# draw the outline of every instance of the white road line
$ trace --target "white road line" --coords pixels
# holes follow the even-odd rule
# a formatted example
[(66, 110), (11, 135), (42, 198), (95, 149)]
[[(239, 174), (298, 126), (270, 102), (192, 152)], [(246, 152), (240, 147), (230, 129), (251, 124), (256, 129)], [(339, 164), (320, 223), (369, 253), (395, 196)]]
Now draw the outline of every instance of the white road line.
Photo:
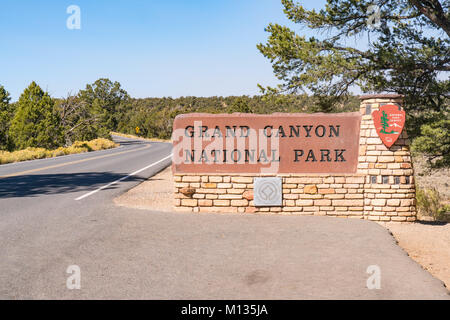
[(81, 196), (75, 199), (76, 201), (81, 200), (94, 194), (100, 191), (120, 182), (143, 171), (152, 167), (172, 157), (172, 153), (170, 155), (156, 162), (149, 165), (130, 174), (99, 188)]

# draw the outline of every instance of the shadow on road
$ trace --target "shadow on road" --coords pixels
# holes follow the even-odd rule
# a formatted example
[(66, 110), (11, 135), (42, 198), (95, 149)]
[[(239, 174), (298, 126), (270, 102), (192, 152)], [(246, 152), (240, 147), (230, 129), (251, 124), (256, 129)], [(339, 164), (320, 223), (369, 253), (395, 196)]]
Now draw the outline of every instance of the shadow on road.
[(149, 144), (149, 142), (141, 140), (135, 140), (131, 141), (125, 140), (121, 140), (115, 139), (114, 141), (118, 143), (122, 146), (135, 145), (140, 145)]
[[(83, 191), (90, 191), (126, 176), (128, 174), (121, 174), (105, 172), (92, 172), (87, 173), (59, 174), (26, 175), (0, 179), (0, 199), (7, 198), (33, 196), (74, 192)], [(128, 181), (143, 181), (146, 179), (138, 176), (132, 176), (125, 179)], [(114, 189), (119, 185), (112, 185), (107, 189)]]

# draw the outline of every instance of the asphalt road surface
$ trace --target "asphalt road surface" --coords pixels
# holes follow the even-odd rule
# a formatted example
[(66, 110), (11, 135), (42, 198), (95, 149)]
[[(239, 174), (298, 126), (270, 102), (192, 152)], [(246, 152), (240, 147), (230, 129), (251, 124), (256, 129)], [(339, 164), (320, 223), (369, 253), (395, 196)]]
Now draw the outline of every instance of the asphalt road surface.
[[(88, 235), (97, 218), (97, 214), (112, 202), (113, 198), (138, 184), (166, 167), (170, 162), (171, 147), (169, 143), (150, 142), (117, 137), (113, 137), (121, 145), (117, 148), (87, 153), (1, 165), (0, 170), (0, 297), (29, 297), (27, 292), (20, 292), (20, 288), (25, 286), (26, 279), (35, 272), (45, 272), (45, 264), (65, 256), (64, 252), (59, 250), (54, 246), (77, 246), (72, 241), (89, 241)], [(61, 250), (68, 250), (68, 247), (60, 247)], [(40, 259), (50, 259), (45, 261)]]
[[(170, 144), (121, 139), (121, 147), (111, 150), (0, 166), (0, 299), (449, 299), (448, 292), (440, 281), (434, 278), (406, 255), (397, 245), (387, 230), (373, 222), (340, 218), (269, 215), (165, 213), (116, 207), (111, 200), (170, 164)], [(81, 272), (81, 289), (69, 289), (67, 267), (77, 265)], [(379, 288), (368, 289), (367, 280), (373, 275), (366, 272), (379, 270)]]

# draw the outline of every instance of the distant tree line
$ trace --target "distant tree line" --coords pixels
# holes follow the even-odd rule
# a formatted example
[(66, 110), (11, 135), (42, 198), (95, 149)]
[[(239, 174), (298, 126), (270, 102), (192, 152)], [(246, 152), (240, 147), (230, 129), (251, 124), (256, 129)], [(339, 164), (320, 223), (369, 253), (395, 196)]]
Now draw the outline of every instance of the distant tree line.
[[(321, 111), (316, 107), (317, 103), (313, 98), (306, 95), (288, 95), (277, 97), (252, 96), (206, 97), (155, 98), (133, 99), (121, 86), (119, 82), (113, 82), (108, 79), (101, 78), (77, 93), (61, 99), (53, 98), (38, 85), (34, 81), (25, 89), (17, 102), (12, 103), (9, 94), (4, 87), (0, 85), (0, 150), (16, 150), (31, 147), (40, 147), (48, 149), (71, 145), (75, 141), (91, 140), (97, 138), (109, 138), (111, 130), (129, 134), (137, 134), (144, 137), (170, 139), (173, 120), (177, 114), (196, 112), (213, 113), (231, 113), (236, 112), (259, 113), (288, 112), (308, 112)], [(357, 97), (351, 97), (346, 103), (336, 107), (334, 111), (345, 111), (356, 110), (358, 106), (358, 101)]]
[[(191, 113), (232, 113), (236, 112), (262, 114), (268, 114), (276, 112), (311, 112), (322, 111), (317, 106), (315, 99), (306, 95), (286, 95), (278, 97), (253, 96), (205, 97), (156, 98), (131, 99), (130, 104), (130, 108), (120, 115), (124, 118), (118, 123), (118, 131), (125, 133), (135, 133), (135, 128), (140, 127), (140, 134), (146, 137), (155, 137), (165, 139), (171, 138), (173, 120), (178, 114)], [(350, 97), (346, 102), (336, 107), (333, 111), (337, 112), (354, 111), (359, 109), (359, 101), (357, 97)]]
[[(12, 151), (32, 147), (51, 149), (70, 145), (76, 141), (84, 141), (99, 138), (109, 138), (112, 131), (152, 138), (171, 139), (173, 119), (179, 114), (188, 113), (228, 113), (239, 112), (261, 114), (280, 112), (292, 113), (297, 112), (344, 112), (359, 110), (359, 99), (351, 94), (343, 101), (331, 107), (323, 104), (319, 97), (302, 94), (285, 94), (273, 95), (214, 97), (147, 98), (139, 99), (132, 98), (118, 83), (102, 77), (74, 95), (69, 95), (65, 98), (53, 98), (33, 81), (24, 91), (17, 102), (11, 103), (9, 93), (0, 85), (0, 150)], [(413, 137), (427, 148), (423, 152), (431, 159), (440, 159), (439, 164), (449, 165), (449, 146), (448, 123), (438, 119), (435, 124)], [(441, 139), (435, 139), (435, 135), (440, 135)]]

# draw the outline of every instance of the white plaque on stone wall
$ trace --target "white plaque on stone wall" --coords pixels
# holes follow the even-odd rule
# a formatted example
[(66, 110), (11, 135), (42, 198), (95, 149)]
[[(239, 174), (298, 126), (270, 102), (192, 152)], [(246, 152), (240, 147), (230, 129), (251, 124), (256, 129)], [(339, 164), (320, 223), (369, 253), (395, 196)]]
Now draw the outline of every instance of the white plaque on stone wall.
[(277, 177), (269, 177), (267, 178), (254, 178), (254, 202), (255, 206), (282, 206), (282, 179)]

